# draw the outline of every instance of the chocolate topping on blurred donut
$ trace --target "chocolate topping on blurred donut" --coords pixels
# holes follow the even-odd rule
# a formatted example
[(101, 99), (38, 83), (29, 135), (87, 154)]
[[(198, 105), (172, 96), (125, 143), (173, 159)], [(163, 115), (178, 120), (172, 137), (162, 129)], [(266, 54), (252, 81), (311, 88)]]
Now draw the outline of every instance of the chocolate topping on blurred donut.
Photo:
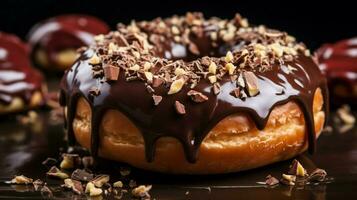
[(71, 66), (78, 56), (76, 50), (81, 47), (90, 45), (93, 41), (93, 36), (100, 34), (109, 33), (109, 28), (105, 23), (95, 17), (83, 15), (61, 15), (41, 22), (33, 27), (28, 36), (28, 40), (31, 47), (31, 55), (36, 65), (52, 70), (63, 70)]
[[(43, 104), (42, 84), (43, 78), (39, 72), (31, 68), (28, 51), (28, 47), (16, 36), (9, 34), (0, 32), (0, 105), (0, 114), (4, 112), (10, 112), (28, 107), (36, 106)], [(13, 106), (16, 104), (14, 110), (5, 108), (8, 106)], [(15, 101), (20, 102), (22, 103), (15, 103)]]
[(327, 44), (321, 47), (317, 52), (321, 70), (326, 74), (331, 95), (332, 103), (336, 104), (340, 104), (344, 102), (350, 103), (356, 106), (357, 104), (357, 41), (357, 37), (354, 38), (343, 40), (333, 44)]

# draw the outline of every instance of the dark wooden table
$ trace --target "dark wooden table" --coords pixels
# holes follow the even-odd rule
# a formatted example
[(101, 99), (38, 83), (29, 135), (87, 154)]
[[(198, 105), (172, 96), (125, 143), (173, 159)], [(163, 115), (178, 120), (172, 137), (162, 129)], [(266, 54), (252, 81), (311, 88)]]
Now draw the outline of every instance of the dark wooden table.
[[(264, 181), (268, 173), (280, 178), (282, 172), (286, 172), (291, 160), (244, 172), (223, 175), (189, 176), (165, 175), (134, 169), (128, 178), (123, 182), (125, 183), (131, 179), (135, 180), (138, 184), (152, 184), (151, 196), (156, 199), (275, 199), (357, 199), (357, 128), (355, 127), (344, 134), (337, 131), (323, 133), (318, 141), (317, 153), (311, 156), (306, 153), (296, 158), (308, 169), (313, 169), (317, 167), (325, 169), (334, 180), (330, 183), (315, 185), (307, 185), (303, 187), (281, 186), (270, 188), (256, 182)], [(2, 118), (0, 122), (0, 199), (39, 199), (44, 198), (43, 193), (34, 191), (32, 186), (9, 185), (5, 183), (15, 175), (23, 174), (35, 179), (40, 178), (47, 181), (50, 188), (54, 190), (53, 194), (55, 199), (84, 199), (88, 197), (75, 195), (70, 191), (66, 192), (58, 188), (62, 181), (46, 178), (45, 173), (48, 169), (40, 163), (48, 157), (58, 157), (60, 148), (65, 145), (62, 122), (56, 124), (50, 119), (48, 111), (41, 111), (35, 123), (31, 125), (23, 125), (13, 118)], [(114, 181), (118, 175), (118, 169), (122, 164), (106, 161), (111, 171), (109, 172), (113, 177)], [(131, 199), (130, 194), (125, 194), (122, 199)]]

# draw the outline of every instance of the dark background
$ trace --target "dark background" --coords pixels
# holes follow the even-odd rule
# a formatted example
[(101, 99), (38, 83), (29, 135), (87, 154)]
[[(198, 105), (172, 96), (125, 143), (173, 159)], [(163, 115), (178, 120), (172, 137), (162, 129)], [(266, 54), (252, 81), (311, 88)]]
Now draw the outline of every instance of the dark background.
[(163, 1), (115, 0), (117, 1), (97, 0), (0, 0), (0, 31), (15, 33), (24, 38), (31, 27), (37, 22), (43, 19), (60, 14), (67, 13), (84, 13), (96, 16), (107, 22), (114, 29), (117, 22), (129, 23), (131, 19), (140, 20), (148, 20), (159, 16), (164, 17), (170, 16), (174, 14), (183, 14), (188, 11), (201, 11), (207, 16), (218, 16), (222, 18), (232, 18), (236, 12), (240, 12), (243, 16), (248, 18), (251, 24), (264, 24), (270, 27), (286, 31), (297, 37), (297, 39), (306, 43), (310, 48), (314, 49), (318, 47), (323, 43), (336, 41), (340, 39), (357, 36), (357, 16), (356, 7), (352, 0), (348, 1), (312, 1), (272, 1), (244, 0), (228, 1), (224, 0), (206, 1), (197, 0), (187, 1), (179, 0)]

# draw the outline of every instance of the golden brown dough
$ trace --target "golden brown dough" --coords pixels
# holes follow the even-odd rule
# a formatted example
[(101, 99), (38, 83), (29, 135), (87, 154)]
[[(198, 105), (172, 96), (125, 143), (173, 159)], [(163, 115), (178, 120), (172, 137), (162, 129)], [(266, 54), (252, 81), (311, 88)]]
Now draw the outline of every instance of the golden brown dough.
[[(170, 173), (201, 174), (224, 173), (240, 171), (250, 169), (291, 158), (306, 150), (307, 146), (304, 117), (300, 109), (296, 103), (289, 102), (283, 105), (275, 107), (271, 113), (266, 127), (262, 130), (258, 130), (252, 121), (243, 114), (239, 113), (229, 116), (220, 121), (209, 133), (201, 144), (197, 162), (193, 164), (188, 162), (185, 158), (181, 144), (175, 138), (161, 138), (157, 141), (156, 150), (154, 161), (150, 163), (146, 161), (143, 139), (139, 130), (129, 119), (120, 112), (115, 110), (109, 110), (104, 116), (101, 124), (100, 133), (100, 139), (99, 156), (109, 159), (128, 163), (136, 167), (156, 171)], [(76, 139), (81, 145), (89, 149), (90, 143), (91, 110), (88, 103), (83, 98), (78, 101), (75, 118), (73, 122), (73, 127)], [(320, 88), (315, 91), (313, 106), (315, 129), (318, 137), (322, 130), (325, 119), (325, 114), (322, 110), (323, 100)]]

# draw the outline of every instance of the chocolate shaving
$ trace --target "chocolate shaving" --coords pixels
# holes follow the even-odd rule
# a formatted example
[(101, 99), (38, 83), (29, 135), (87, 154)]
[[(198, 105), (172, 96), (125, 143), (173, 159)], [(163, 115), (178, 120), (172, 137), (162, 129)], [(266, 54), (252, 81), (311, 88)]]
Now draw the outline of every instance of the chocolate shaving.
[(153, 95), (152, 97), (154, 102), (154, 105), (157, 106), (162, 100), (162, 96), (157, 95)]
[(82, 159), (82, 161), (84, 168), (89, 168), (93, 166), (94, 162), (94, 160), (92, 156), (84, 156)]
[(163, 84), (164, 80), (155, 76), (153, 78), (152, 87), (155, 87), (153, 88), (158, 87)]
[(327, 172), (325, 170), (318, 168), (314, 170), (309, 177), (308, 180), (312, 182), (321, 182), (325, 180), (327, 175)]
[(258, 84), (258, 79), (253, 72), (247, 71), (246, 70), (243, 74), (244, 80), (245, 80), (245, 84), (248, 94), (250, 97), (254, 97), (254, 96), (258, 95), (259, 91)]
[(269, 174), (266, 178), (265, 184), (271, 186), (279, 184), (279, 180), (276, 178), (270, 175)]
[(230, 93), (230, 95), (236, 98), (240, 98), (241, 94), (240, 90), (241, 92), (240, 88), (237, 88), (233, 89)]
[(75, 180), (87, 182), (92, 180), (94, 177), (94, 175), (93, 174), (88, 172), (88, 171), (80, 169), (77, 169), (72, 173), (71, 178)]
[(214, 94), (217, 95), (220, 93), (220, 84), (219, 83), (215, 83), (215, 85), (214, 83), (212, 89)]
[(186, 114), (185, 107), (183, 104), (178, 101), (175, 101), (175, 109), (178, 114), (182, 115)]
[(116, 67), (112, 65), (106, 65), (103, 67), (104, 73), (104, 75), (107, 81), (114, 81), (118, 80), (120, 70), (119, 67)]
[(197, 103), (200, 103), (208, 100), (208, 97), (205, 95), (204, 95), (200, 92), (193, 90), (191, 90), (186, 94), (191, 97), (191, 100)]
[(149, 93), (154, 93), (156, 91), (149, 85), (148, 84), (146, 88)]
[(93, 96), (99, 96), (100, 94), (101, 93), (99, 88), (95, 87), (94, 87), (90, 89), (89, 94)]
[(44, 183), (42, 180), (38, 179), (34, 181), (33, 184), (35, 191), (38, 191), (40, 187), (41, 187), (45, 184)]

